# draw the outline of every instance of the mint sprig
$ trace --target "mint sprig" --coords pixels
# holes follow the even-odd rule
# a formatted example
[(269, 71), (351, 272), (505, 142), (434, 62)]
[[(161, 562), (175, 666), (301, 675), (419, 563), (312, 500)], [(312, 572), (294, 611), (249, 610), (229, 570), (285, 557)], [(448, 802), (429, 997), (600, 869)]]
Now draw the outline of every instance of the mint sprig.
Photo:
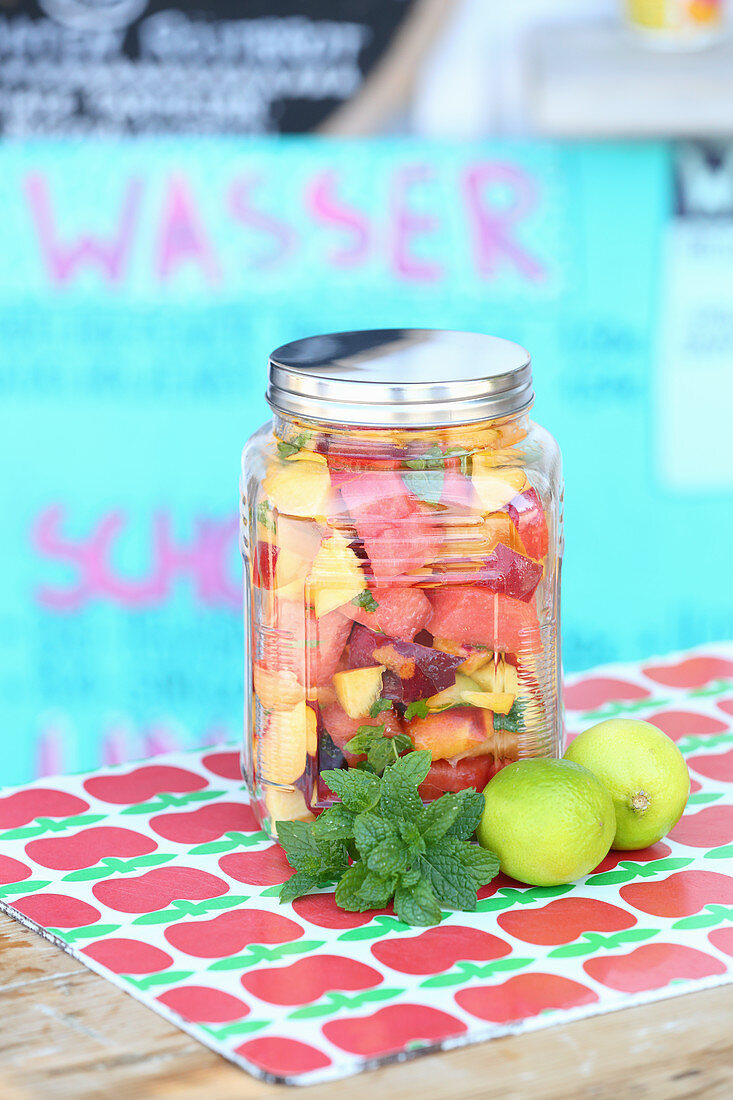
[[(469, 842), (482, 817), (484, 795), (472, 789), (446, 794), (424, 807), (417, 788), (427, 775), (432, 761), (431, 752), (412, 750), (385, 766), (381, 777), (372, 771), (352, 769), (324, 771), (321, 776), (341, 801), (322, 813), (313, 823), (278, 822), (278, 838), (295, 873), (281, 888), (280, 901), (288, 901), (327, 884), (336, 883), (335, 900), (342, 909), (361, 912), (384, 907), (392, 900), (399, 920), (412, 925), (436, 925), (442, 919), (441, 906), (475, 910), (478, 888), (492, 880), (500, 869), (497, 856)], [(379, 728), (362, 727), (350, 743), (367, 744), (367, 730), (371, 730), (367, 751), (382, 742), (395, 742), (399, 738), (385, 738)]]
[(257, 521), (267, 530), (273, 533), (276, 531), (276, 523), (272, 508), (268, 500), (263, 500), (257, 505), (256, 512)]
[(356, 606), (364, 608), (368, 612), (374, 612), (379, 608), (379, 603), (375, 599), (373, 595), (369, 589), (365, 589), (352, 599), (351, 603)]
[(289, 441), (279, 441), (276, 447), (281, 458), (285, 459), (297, 453), (304, 448), (305, 448), (312, 438), (312, 432), (304, 432), (299, 434)]
[(415, 749), (412, 740), (407, 734), (398, 734), (393, 737), (385, 737), (385, 725), (379, 725), (375, 726), (365, 725), (358, 728), (356, 735), (347, 742), (345, 746), (347, 751), (356, 755), (367, 754), (367, 763), (370, 770), (379, 775), (383, 773), (386, 767), (394, 763), (404, 751)]
[(426, 718), (430, 713), (426, 700), (422, 699), (423, 700), (416, 700), (408, 705), (405, 712), (405, 719), (408, 721), (415, 717)]

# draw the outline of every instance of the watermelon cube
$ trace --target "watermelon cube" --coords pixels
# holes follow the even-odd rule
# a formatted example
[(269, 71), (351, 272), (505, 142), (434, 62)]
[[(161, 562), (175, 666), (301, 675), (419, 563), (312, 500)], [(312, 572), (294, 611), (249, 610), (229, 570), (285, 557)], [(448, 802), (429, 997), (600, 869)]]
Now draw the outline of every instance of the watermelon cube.
[(475, 585), (462, 587), (452, 586), (432, 590), (429, 597), (433, 607), (431, 630), (435, 636), (460, 644), (487, 646), (496, 652), (527, 653), (539, 653), (542, 645), (539, 621), (533, 604)]

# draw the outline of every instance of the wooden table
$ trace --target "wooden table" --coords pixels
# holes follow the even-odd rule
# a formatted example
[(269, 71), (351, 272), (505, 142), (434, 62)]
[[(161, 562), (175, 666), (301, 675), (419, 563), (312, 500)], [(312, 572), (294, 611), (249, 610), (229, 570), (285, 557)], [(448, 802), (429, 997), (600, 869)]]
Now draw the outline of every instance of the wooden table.
[(421, 1100), (488, 1098), (583, 1098), (623, 1100), (626, 1096), (657, 1098), (696, 1097), (729, 1099), (733, 1094), (733, 986), (695, 993), (520, 1036), (507, 1037), (442, 1054), (435, 1054), (314, 1088), (298, 1089), (262, 1084), (207, 1049), (49, 943), (0, 914), (0, 1096), (3, 1100), (110, 1097), (139, 1100), (205, 1098), (209, 1100), (273, 1100), (287, 1096), (304, 1100), (371, 1099), (374, 1095), (399, 1100), (420, 1096)]

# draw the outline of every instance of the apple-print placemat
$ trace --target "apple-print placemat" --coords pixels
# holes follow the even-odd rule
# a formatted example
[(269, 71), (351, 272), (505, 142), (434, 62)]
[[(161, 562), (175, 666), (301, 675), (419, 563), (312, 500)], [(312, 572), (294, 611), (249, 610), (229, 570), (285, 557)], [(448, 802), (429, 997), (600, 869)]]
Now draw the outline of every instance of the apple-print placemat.
[(733, 645), (718, 645), (636, 665), (612, 665), (567, 680), (569, 736), (606, 716), (633, 716), (653, 721), (677, 741), (691, 768), (692, 793), (685, 815), (669, 837), (643, 852), (611, 853), (589, 878), (574, 886), (534, 889), (500, 876), (481, 891), (476, 913), (450, 913), (439, 927), (423, 930), (402, 925), (389, 910), (370, 915), (341, 912), (327, 892), (280, 906), (277, 887), (291, 872), (280, 849), (258, 832), (240, 777), (237, 751), (227, 748), (161, 756), (146, 762), (83, 775), (59, 777), (0, 792), (0, 907), (207, 1045), (259, 1077), (303, 1085), (350, 1074), (386, 1061), (609, 1011), (731, 981), (733, 963)]

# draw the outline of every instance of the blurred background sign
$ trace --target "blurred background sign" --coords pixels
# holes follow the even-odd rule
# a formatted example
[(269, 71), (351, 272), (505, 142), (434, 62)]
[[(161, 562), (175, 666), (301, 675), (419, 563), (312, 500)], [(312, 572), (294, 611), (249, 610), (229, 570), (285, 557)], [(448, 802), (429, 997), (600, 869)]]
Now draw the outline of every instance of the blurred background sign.
[[(538, 137), (538, 104), (558, 86), (533, 60), (565, 23), (569, 34), (593, 17), (597, 33), (644, 57), (643, 47), (622, 36), (620, 3), (534, 0), (503, 7), (474, 0), (350, 0), (328, 4), (246, 3), (241, 9), (168, 7), (130, 0), (0, 0), (0, 287), (0, 722), (7, 733), (0, 782), (131, 759), (160, 750), (237, 738), (241, 732), (242, 652), (237, 516), (239, 452), (249, 433), (268, 416), (263, 397), (267, 354), (284, 341), (321, 331), (396, 326), (463, 328), (495, 333), (526, 344), (534, 355), (539, 416), (563, 446), (567, 482), (563, 625), (565, 665), (573, 671), (615, 658), (631, 660), (731, 635), (733, 596), (720, 557), (733, 540), (733, 457), (729, 425), (733, 394), (733, 159), (730, 145), (703, 132), (692, 141), (568, 141), (556, 113), (552, 140)], [(378, 135), (361, 141), (274, 135), (273, 130)]]

